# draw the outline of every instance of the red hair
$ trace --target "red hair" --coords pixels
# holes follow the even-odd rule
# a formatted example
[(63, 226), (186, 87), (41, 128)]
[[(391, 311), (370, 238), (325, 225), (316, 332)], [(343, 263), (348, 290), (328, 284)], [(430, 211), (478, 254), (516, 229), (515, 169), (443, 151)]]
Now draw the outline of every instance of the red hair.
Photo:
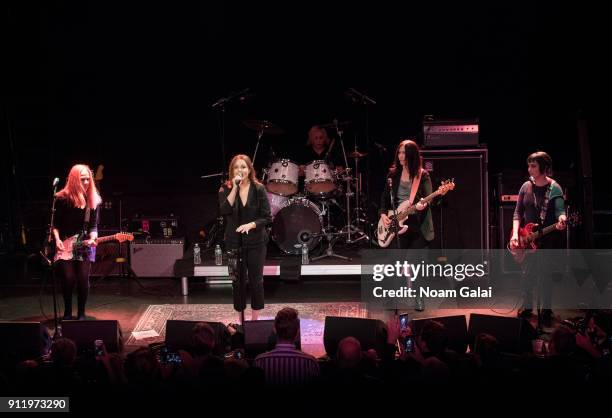
[[(76, 164), (70, 169), (65, 187), (57, 193), (58, 197), (68, 200), (73, 206), (79, 208), (85, 206), (95, 210), (102, 200), (95, 183), (93, 173), (89, 166), (82, 164)], [(80, 178), (82, 170), (87, 170), (90, 176), (90, 181), (88, 190), (84, 193)]]
[(249, 179), (251, 183), (257, 184), (261, 184), (256, 177), (256, 172), (251, 160), (247, 155), (241, 154), (236, 154), (232, 159), (229, 165), (229, 171), (228, 171), (230, 179), (226, 183), (227, 187), (231, 189), (233, 186), (232, 182), (233, 174), (233, 168), (237, 160), (241, 159), (244, 160), (249, 170)]

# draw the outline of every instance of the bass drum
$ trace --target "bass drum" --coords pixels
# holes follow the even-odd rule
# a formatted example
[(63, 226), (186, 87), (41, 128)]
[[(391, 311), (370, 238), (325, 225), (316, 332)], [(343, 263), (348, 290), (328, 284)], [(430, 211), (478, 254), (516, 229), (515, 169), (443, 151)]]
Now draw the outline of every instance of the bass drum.
[(285, 206), (277, 212), (273, 222), (271, 237), (281, 250), (288, 254), (301, 254), (302, 244), (306, 244), (311, 252), (321, 241), (321, 236), (311, 236), (314, 234), (320, 234), (322, 230), (323, 221), (321, 212), (317, 205), (304, 197), (290, 199)]
[(273, 219), (279, 211), (286, 205), (290, 198), (288, 197), (269, 192), (267, 192), (267, 195)]

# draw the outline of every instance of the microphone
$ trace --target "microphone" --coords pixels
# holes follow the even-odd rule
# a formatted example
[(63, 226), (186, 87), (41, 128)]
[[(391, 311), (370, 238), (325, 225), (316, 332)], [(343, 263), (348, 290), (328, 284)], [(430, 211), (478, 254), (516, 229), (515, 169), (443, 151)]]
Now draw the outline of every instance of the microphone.
[(535, 185), (535, 180), (533, 176), (530, 176), (529, 179), (529, 181)]
[(387, 180), (389, 187), (392, 187), (392, 184), (393, 182), (391, 177), (390, 176)]
[(381, 144), (377, 142), (373, 142), (374, 145), (382, 151), (385, 152), (387, 152), (387, 148)]
[(235, 181), (235, 185), (238, 186), (239, 186), (240, 183), (242, 179), (241, 177), (240, 179), (236, 179)]
[(59, 183), (60, 179), (57, 177), (55, 177), (52, 184), (52, 187), (56, 187)]

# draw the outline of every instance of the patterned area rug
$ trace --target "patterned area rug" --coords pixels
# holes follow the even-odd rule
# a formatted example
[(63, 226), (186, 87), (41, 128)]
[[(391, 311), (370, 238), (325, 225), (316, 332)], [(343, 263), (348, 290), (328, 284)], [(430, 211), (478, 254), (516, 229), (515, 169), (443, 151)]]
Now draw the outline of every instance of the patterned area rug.
[[(159, 333), (158, 337), (137, 340), (130, 334), (126, 345), (139, 346), (146, 346), (152, 343), (163, 342), (165, 338), (166, 320), (199, 320), (213, 322), (220, 322), (224, 324), (236, 323), (238, 318), (232, 304), (166, 304), (164, 305), (150, 305), (139, 319), (134, 331), (142, 331), (153, 330)], [(293, 303), (289, 306), (297, 309), (300, 317), (301, 337), (301, 342), (303, 350), (317, 356), (324, 354), (323, 341), (324, 320), (326, 316), (333, 316), (367, 318), (368, 312), (365, 304), (354, 302), (340, 302), (336, 303)], [(288, 305), (282, 304), (268, 304), (260, 314), (261, 320), (273, 319), (278, 311)], [(251, 311), (247, 309), (246, 318), (248, 319)]]

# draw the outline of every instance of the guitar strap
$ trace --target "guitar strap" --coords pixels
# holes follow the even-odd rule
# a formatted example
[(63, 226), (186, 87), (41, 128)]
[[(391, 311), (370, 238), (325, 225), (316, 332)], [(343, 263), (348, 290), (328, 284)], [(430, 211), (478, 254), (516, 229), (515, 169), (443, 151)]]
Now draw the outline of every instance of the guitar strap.
[(411, 188), (410, 197), (409, 195), (408, 205), (411, 206), (418, 190), (422, 176), (423, 169), (421, 169), (416, 177), (413, 182)]
[(85, 238), (89, 229), (90, 217), (91, 216), (89, 207), (86, 207), (84, 219), (83, 232), (83, 237)]
[(540, 209), (540, 227), (542, 227), (546, 218), (550, 196), (553, 184), (554, 184), (554, 180), (550, 180), (543, 200), (540, 205), (537, 200), (534, 190), (534, 186), (535, 185), (531, 184), (531, 190), (533, 198), (534, 203), (536, 207), (536, 209)]

